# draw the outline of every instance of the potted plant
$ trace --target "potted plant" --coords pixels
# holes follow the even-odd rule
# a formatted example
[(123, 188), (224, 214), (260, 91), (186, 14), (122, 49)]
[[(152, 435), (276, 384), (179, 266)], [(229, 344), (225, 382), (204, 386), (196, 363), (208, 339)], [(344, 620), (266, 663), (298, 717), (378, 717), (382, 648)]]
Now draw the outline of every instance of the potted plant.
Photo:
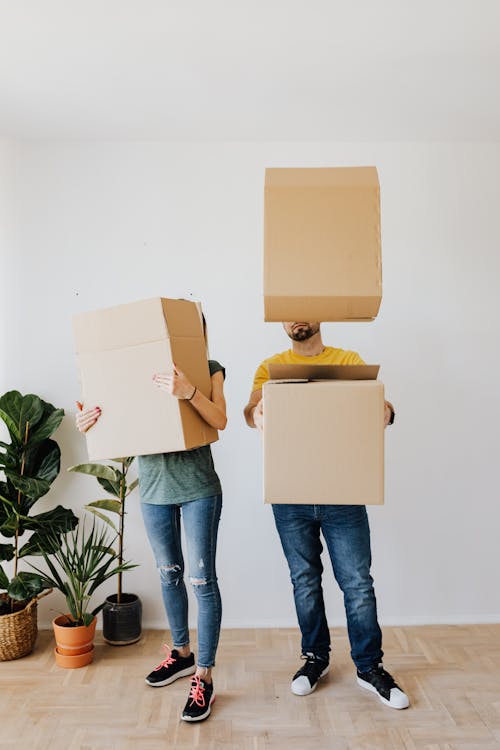
[[(47, 585), (41, 576), (32, 572), (20, 570), (20, 561), (28, 555), (54, 552), (60, 544), (61, 534), (77, 525), (77, 519), (73, 512), (60, 506), (38, 514), (33, 514), (33, 508), (37, 501), (48, 492), (60, 469), (60, 448), (50, 437), (62, 421), (64, 412), (33, 394), (23, 395), (16, 390), (5, 393), (0, 399), (0, 416), (9, 431), (10, 443), (0, 442), (0, 469), (5, 477), (0, 482), (0, 535), (12, 541), (0, 544), (0, 562), (13, 562), (13, 574), (10, 578), (0, 563), (0, 623), (0, 661), (18, 658), (31, 652), (37, 636), (37, 603)], [(21, 537), (27, 532), (32, 532), (29, 539), (22, 544)]]
[(77, 528), (66, 533), (63, 537), (61, 546), (51, 555), (41, 550), (49, 571), (48, 574), (31, 564), (41, 577), (45, 585), (56, 588), (64, 594), (69, 613), (59, 615), (52, 621), (56, 640), (55, 657), (59, 666), (70, 668), (84, 666), (92, 661), (94, 648), (93, 642), (96, 624), (96, 615), (104, 606), (104, 602), (90, 610), (90, 600), (96, 589), (111, 577), (133, 567), (130, 563), (118, 562), (118, 555), (112, 547), (105, 528), (99, 528), (94, 519), (90, 532), (86, 533), (84, 520)]
[[(114, 460), (118, 466), (107, 465), (98, 463), (90, 463), (73, 466), (68, 470), (94, 476), (111, 497), (92, 502), (84, 507), (111, 526), (117, 536), (118, 544), (118, 561), (120, 566), (123, 562), (125, 517), (126, 500), (138, 485), (138, 478), (128, 484), (128, 473), (135, 457), (127, 457)], [(103, 610), (103, 636), (110, 645), (127, 645), (137, 642), (141, 636), (142, 604), (137, 594), (123, 592), (122, 571), (117, 573), (117, 593), (107, 596)], [(118, 528), (114, 522), (106, 513), (116, 514), (118, 518)]]

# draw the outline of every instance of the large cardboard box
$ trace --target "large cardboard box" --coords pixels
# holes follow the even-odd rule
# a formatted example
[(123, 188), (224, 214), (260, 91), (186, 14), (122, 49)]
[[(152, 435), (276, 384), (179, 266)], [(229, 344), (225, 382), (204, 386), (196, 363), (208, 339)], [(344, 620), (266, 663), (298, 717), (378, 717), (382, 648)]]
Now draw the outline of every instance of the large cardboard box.
[(378, 366), (269, 365), (271, 380), (263, 385), (264, 413), (264, 494), (266, 503), (319, 504), (384, 504), (384, 385), (377, 380)]
[(84, 405), (91, 407), (97, 405), (102, 408), (102, 416), (93, 428), (86, 433), (89, 459), (93, 460), (185, 450), (216, 441), (219, 434), (201, 418), (191, 404), (158, 389), (151, 380), (154, 372), (166, 372), (175, 363), (201, 392), (210, 398), (211, 386), (200, 308), (196, 303), (184, 300), (155, 298), (77, 315), (73, 323)]
[(382, 294), (380, 210), (380, 190), (376, 167), (339, 168), (280, 168), (266, 169), (264, 219), (264, 300), (266, 321), (371, 321), (378, 315)]

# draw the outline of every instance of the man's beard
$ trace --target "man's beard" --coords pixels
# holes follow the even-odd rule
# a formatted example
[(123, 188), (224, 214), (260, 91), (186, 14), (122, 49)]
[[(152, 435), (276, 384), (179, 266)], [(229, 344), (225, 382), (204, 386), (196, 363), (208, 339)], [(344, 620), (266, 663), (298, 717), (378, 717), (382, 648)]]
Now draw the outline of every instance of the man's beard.
[(315, 330), (310, 325), (298, 327), (291, 331), (289, 335), (292, 340), (297, 341), (304, 341), (310, 338), (318, 332)]

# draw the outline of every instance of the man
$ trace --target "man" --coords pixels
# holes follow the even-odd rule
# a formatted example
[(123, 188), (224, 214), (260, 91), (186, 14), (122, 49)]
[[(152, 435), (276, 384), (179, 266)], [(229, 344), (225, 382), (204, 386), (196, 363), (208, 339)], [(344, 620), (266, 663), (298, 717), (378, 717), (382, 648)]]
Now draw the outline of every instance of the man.
[[(408, 708), (409, 699), (382, 665), (381, 631), (377, 619), (376, 602), (370, 570), (371, 560), (369, 525), (365, 505), (310, 505), (274, 504), (272, 507), (276, 525), (290, 572), (298, 621), (302, 636), (302, 657), (305, 662), (292, 678), (291, 689), (295, 695), (307, 695), (315, 689), (319, 680), (329, 672), (330, 634), (326, 618), (321, 580), (322, 572), (320, 530), (326, 543), (336, 579), (343, 593), (352, 658), (357, 669), (357, 681), (360, 686), (376, 693), (384, 704), (397, 709)], [(257, 370), (250, 399), (244, 411), (247, 424), (262, 431), (264, 418), (261, 386), (269, 379), (268, 363), (297, 364), (365, 364), (357, 353), (323, 346), (319, 322), (287, 322), (282, 325), (293, 343), (291, 349), (264, 360)], [(394, 410), (390, 402), (385, 402), (385, 426), (394, 422)]]

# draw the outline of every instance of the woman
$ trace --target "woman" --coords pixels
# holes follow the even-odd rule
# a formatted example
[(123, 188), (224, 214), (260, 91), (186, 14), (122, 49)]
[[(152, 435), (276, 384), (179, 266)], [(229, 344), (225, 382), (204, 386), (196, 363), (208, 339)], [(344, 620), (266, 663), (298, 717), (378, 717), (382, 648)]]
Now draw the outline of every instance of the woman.
[[(221, 602), (215, 567), (217, 534), (222, 504), (221, 484), (214, 468), (210, 445), (191, 450), (138, 457), (141, 506), (146, 529), (160, 575), (162, 594), (171, 632), (173, 647), (162, 662), (145, 678), (151, 687), (166, 686), (181, 677), (193, 675), (189, 695), (181, 719), (191, 722), (204, 720), (210, 715), (211, 705), (215, 699), (212, 676), (221, 623)], [(176, 366), (169, 373), (156, 373), (152, 380), (157, 387), (179, 399), (189, 401), (191, 405), (209, 425), (219, 430), (224, 429), (227, 423), (225, 397), (223, 392), (225, 369), (216, 360), (209, 360), (212, 390), (210, 398), (205, 397)], [(183, 578), (184, 562), (181, 548), (180, 525), (182, 515), (187, 543), (190, 578), (198, 603), (198, 658), (196, 664), (189, 642), (187, 594)], [(76, 423), (79, 430), (86, 433), (101, 417), (100, 406), (77, 412)]]

